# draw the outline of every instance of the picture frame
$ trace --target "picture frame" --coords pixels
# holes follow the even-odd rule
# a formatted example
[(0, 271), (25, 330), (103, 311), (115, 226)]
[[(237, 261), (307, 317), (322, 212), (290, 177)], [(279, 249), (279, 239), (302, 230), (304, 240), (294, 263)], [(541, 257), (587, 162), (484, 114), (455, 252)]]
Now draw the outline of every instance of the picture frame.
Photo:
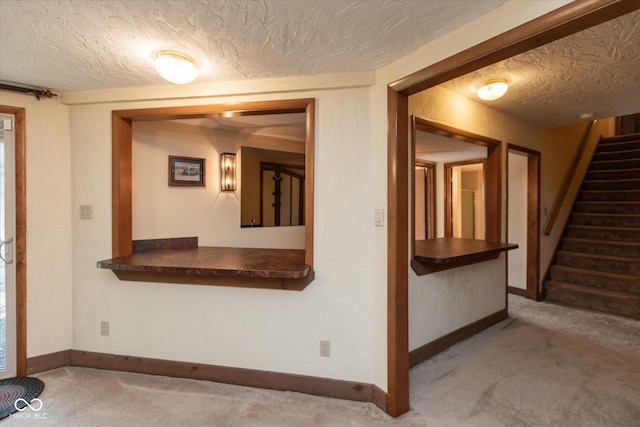
[(168, 182), (169, 186), (205, 186), (205, 158), (199, 158), (179, 156), (173, 156), (169, 155), (169, 178)]

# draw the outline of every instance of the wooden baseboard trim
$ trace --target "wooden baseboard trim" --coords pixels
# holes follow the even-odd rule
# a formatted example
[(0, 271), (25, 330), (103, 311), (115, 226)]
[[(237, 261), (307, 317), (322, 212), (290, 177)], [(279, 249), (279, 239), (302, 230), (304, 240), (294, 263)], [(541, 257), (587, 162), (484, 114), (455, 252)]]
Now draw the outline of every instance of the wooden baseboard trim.
[(212, 365), (139, 357), (91, 352), (71, 349), (70, 365), (74, 366), (157, 375), (172, 377), (196, 379), (252, 387), (285, 391), (291, 391), (315, 395), (357, 401), (370, 402), (386, 411), (387, 394), (375, 386), (371, 384), (291, 374)]
[(508, 313), (506, 308), (499, 311), (445, 335), (414, 350), (409, 353), (409, 360), (411, 368), (423, 362), (459, 342), (464, 340), (489, 327), (507, 318)]
[(372, 385), (372, 403), (376, 405), (380, 409), (388, 414), (388, 394), (384, 391), (375, 385)]
[(507, 286), (507, 289), (508, 293), (518, 295), (524, 297), (526, 297), (526, 292), (528, 292), (524, 289), (514, 287), (510, 286)]
[(27, 375), (33, 374), (46, 371), (63, 367), (70, 365), (71, 355), (72, 350), (64, 350), (61, 351), (43, 355), (30, 358), (27, 359)]

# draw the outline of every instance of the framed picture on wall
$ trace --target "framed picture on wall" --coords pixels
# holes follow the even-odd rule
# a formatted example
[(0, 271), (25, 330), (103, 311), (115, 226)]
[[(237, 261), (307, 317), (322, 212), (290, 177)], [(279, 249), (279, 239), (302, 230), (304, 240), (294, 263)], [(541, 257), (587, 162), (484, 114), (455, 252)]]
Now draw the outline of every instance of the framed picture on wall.
[(198, 158), (173, 156), (169, 155), (169, 186), (205, 186), (205, 159)]

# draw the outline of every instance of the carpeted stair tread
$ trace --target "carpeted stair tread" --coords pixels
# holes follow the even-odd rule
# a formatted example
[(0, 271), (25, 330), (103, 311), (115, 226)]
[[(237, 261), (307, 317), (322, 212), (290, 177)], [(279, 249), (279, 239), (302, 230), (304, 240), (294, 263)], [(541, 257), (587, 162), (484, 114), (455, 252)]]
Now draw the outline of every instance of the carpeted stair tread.
[(571, 216), (571, 224), (574, 225), (602, 226), (613, 227), (621, 227), (640, 228), (640, 214), (616, 214), (594, 213), (573, 213)]
[(640, 188), (640, 170), (637, 178), (620, 179), (598, 180), (585, 180), (582, 185), (581, 190), (631, 190)]
[(578, 285), (554, 280), (546, 281), (546, 290), (545, 295), (548, 300), (561, 302), (573, 305), (617, 314), (637, 319), (640, 319), (640, 296), (625, 292)]
[(636, 140), (628, 141), (611, 143), (607, 143), (603, 144), (602, 142), (596, 147), (595, 153), (601, 153), (623, 151), (632, 150), (636, 149), (640, 149), (640, 141)]
[(640, 203), (631, 201), (606, 202), (602, 201), (577, 201), (574, 205), (574, 212), (595, 213), (633, 214), (640, 213)]
[(612, 290), (627, 292), (640, 295), (640, 281), (637, 277), (629, 275), (599, 271), (589, 270), (561, 265), (554, 265), (551, 269), (550, 273), (551, 280)]
[(604, 138), (603, 137), (599, 143), (600, 147), (601, 146), (619, 143), (626, 142), (640, 141), (640, 133), (626, 133), (628, 134), (611, 136)]
[(612, 169), (588, 170), (585, 176), (585, 180), (594, 180), (617, 179), (630, 179), (637, 178), (640, 174), (640, 168), (636, 167), (634, 168), (632, 167), (628, 168), (618, 167), (620, 168)]
[(601, 170), (624, 169), (635, 169), (640, 168), (640, 159), (627, 159), (623, 160), (613, 160), (593, 161), (590, 163), (589, 170)]
[(640, 257), (640, 242), (605, 241), (601, 240), (574, 238), (570, 237), (565, 237), (561, 240), (560, 249), (566, 251), (599, 254), (604, 255), (630, 257)]
[(632, 159), (636, 159), (640, 158), (640, 149), (636, 148), (632, 148), (634, 149), (619, 150), (603, 152), (596, 152), (593, 157), (593, 161), (619, 160)]
[(633, 190), (582, 190), (578, 195), (578, 200), (583, 201), (640, 201), (640, 190), (635, 189)]
[(596, 240), (619, 241), (628, 241), (635, 242), (640, 241), (640, 228), (632, 227), (608, 227), (600, 226), (578, 225), (569, 224), (565, 229), (565, 235), (568, 237), (580, 238)]
[(589, 270), (599, 271), (636, 276), (640, 278), (640, 258), (614, 256), (565, 251), (561, 250), (556, 253), (556, 264)]

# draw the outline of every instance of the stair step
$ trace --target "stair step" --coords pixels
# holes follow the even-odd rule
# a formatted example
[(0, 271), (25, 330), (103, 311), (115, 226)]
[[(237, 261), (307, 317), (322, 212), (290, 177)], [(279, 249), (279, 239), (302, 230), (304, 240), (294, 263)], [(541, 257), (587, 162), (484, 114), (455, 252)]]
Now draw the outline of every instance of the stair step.
[(617, 160), (636, 159), (640, 158), (640, 148), (633, 148), (635, 149), (620, 150), (614, 151), (596, 152), (593, 157), (592, 161), (602, 161)]
[(640, 229), (636, 228), (607, 227), (597, 226), (571, 225), (571, 224), (566, 226), (566, 237), (570, 237), (587, 239), (613, 241), (620, 241), (635, 242), (640, 241)]
[(560, 302), (568, 304), (607, 312), (637, 319), (640, 319), (640, 296), (625, 292), (602, 289), (557, 281), (552, 280), (545, 283), (545, 296), (548, 300)]
[(585, 180), (609, 180), (632, 179), (636, 179), (640, 177), (640, 168), (628, 168), (624, 169), (616, 169), (588, 170), (585, 176)]
[(628, 292), (633, 294), (640, 295), (640, 281), (637, 277), (626, 275), (604, 272), (582, 269), (559, 265), (555, 265), (551, 267), (550, 275), (552, 280), (557, 281), (612, 290)]
[(575, 225), (601, 226), (614, 227), (623, 227), (640, 228), (640, 214), (614, 214), (592, 213), (572, 213), (570, 221), (570, 224)]
[(640, 278), (640, 258), (611, 256), (595, 254), (588, 254), (576, 252), (558, 251), (556, 254), (556, 264), (561, 265), (589, 270), (636, 276)]
[(636, 140), (628, 141), (608, 143), (601, 143), (596, 147), (595, 153), (601, 153), (623, 151), (640, 149), (640, 141)]
[(560, 249), (565, 251), (574, 252), (590, 253), (595, 254), (628, 257), (640, 257), (640, 242), (631, 242), (609, 241), (565, 237), (561, 240)]
[(628, 214), (640, 214), (640, 203), (631, 201), (617, 202), (591, 201), (577, 201), (574, 205), (573, 212), (596, 213)]
[(629, 169), (635, 169), (640, 168), (640, 159), (627, 159), (625, 160), (614, 160), (596, 161), (592, 161), (589, 167), (589, 170), (606, 170)]
[[(581, 190), (632, 190), (640, 188), (640, 178), (634, 178), (635, 179), (621, 179), (599, 180), (585, 180), (582, 185)], [(640, 177), (640, 170), (639, 172), (639, 177)]]
[(640, 133), (634, 133), (632, 134), (627, 134), (608, 137), (600, 139), (599, 145), (608, 145), (627, 142), (635, 142), (640, 141)]
[(578, 200), (583, 201), (640, 201), (640, 190), (585, 190), (578, 193)]

